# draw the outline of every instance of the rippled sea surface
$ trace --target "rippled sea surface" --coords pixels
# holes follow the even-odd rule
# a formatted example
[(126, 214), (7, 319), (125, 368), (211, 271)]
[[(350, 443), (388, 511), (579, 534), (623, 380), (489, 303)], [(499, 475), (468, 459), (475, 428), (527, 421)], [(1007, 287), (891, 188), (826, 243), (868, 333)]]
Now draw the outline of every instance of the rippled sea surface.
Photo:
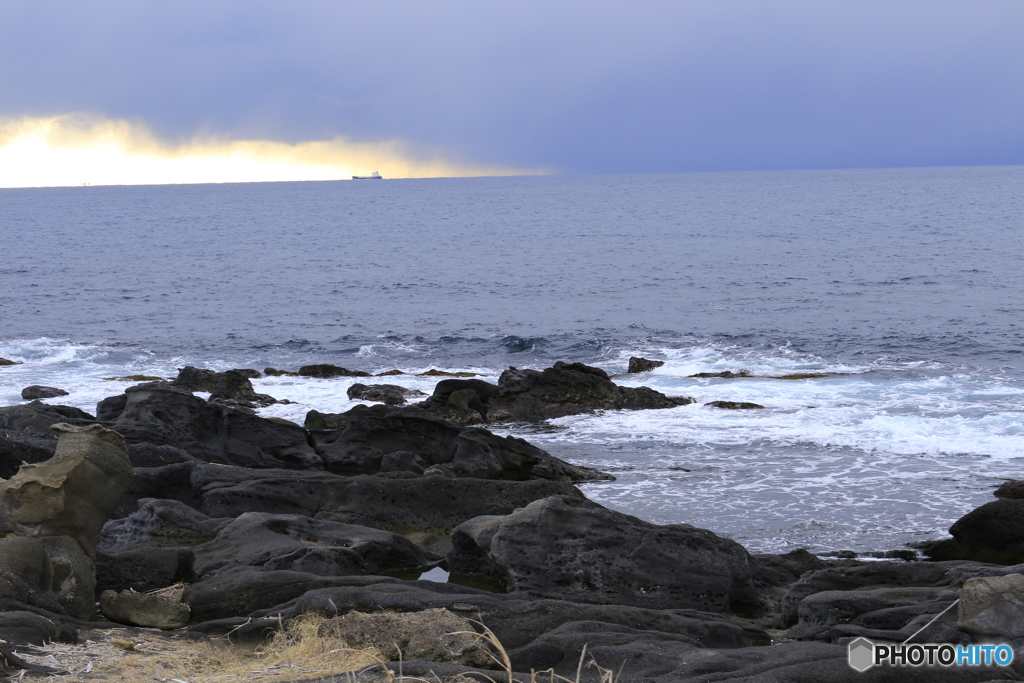
[[(471, 370), (493, 381), (508, 366), (543, 368), (558, 360), (582, 361), (622, 374), (632, 354), (666, 361), (658, 370), (615, 380), (697, 398), (698, 403), (669, 410), (578, 415), (539, 425), (506, 425), (498, 431), (523, 436), (560, 457), (612, 471), (618, 481), (585, 486), (586, 494), (604, 504), (658, 523), (687, 522), (733, 537), (753, 550), (883, 550), (942, 535), (953, 520), (991, 498), (991, 489), (1005, 478), (1024, 478), (1024, 167), (999, 167), (728, 174), (517, 178), (0, 190), (0, 356), (24, 364), (0, 368), (0, 406), (20, 403), (20, 388), (34, 383), (62, 387), (71, 395), (53, 401), (90, 409), (128, 384), (103, 378), (131, 374), (172, 376), (185, 364), (221, 369), (329, 362), (365, 370)], [(261, 411), (300, 420), (307, 410), (338, 411), (353, 406), (344, 393), (351, 381), (279, 377), (256, 380), (257, 390), (296, 402)], [(764, 410), (724, 411), (702, 405), (716, 399), (757, 402)], [(431, 391), (431, 379), (401, 375), (386, 381)], [(690, 374), (747, 369), (750, 378), (693, 378)], [(807, 379), (776, 379), (796, 372), (826, 375)]]

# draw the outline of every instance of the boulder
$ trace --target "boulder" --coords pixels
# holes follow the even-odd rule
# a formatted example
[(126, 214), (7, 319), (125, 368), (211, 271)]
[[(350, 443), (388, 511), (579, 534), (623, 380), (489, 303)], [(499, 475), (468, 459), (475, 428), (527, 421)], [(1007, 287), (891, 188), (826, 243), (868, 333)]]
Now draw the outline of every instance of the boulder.
[(129, 625), (167, 630), (174, 630), (185, 626), (190, 622), (191, 611), (188, 605), (181, 602), (184, 586), (174, 586), (165, 590), (149, 594), (126, 590), (118, 592), (111, 590), (104, 591), (100, 597), (100, 611), (110, 620)]
[(557, 362), (553, 367), (540, 371), (511, 367), (502, 373), (496, 386), (481, 381), (467, 382), (442, 381), (438, 384), (433, 395), (418, 406), (447, 419), (461, 423), (538, 421), (598, 410), (631, 410), (669, 408), (694, 402), (691, 398), (666, 396), (647, 387), (632, 388), (616, 386), (603, 370), (580, 363)]
[(123, 438), (117, 433), (97, 425), (81, 427), (59, 423), (52, 428), (61, 434), (53, 458), (41, 463), (23, 465), (16, 475), (0, 484), (0, 535), (31, 537), (67, 536), (75, 539), (89, 557), (94, 557), (98, 535), (131, 483), (133, 470)]
[(300, 427), (262, 418), (247, 412), (205, 401), (165, 382), (153, 382), (126, 388), (124, 394), (104, 399), (97, 406), (97, 417), (103, 424), (121, 433), (129, 444), (144, 443), (173, 446), (184, 450), (194, 457), (209, 462), (247, 467), (281, 467), (295, 469), (323, 469), (323, 462), (311, 445), (306, 431)]
[(23, 364), (19, 361), (14, 361), (4, 358), (0, 358), (0, 367), (21, 364)]
[(268, 376), (298, 376), (298, 373), (289, 371), (281, 370), (272, 367), (268, 367), (264, 369), (264, 374)]
[(0, 484), (0, 596), (86, 619), (91, 617), (94, 607), (95, 571), (93, 561), (99, 532), (131, 482), (132, 469), (124, 442), (120, 435), (94, 424), (82, 427), (59, 423), (52, 428), (60, 433), (54, 457), (41, 463), (23, 465), (16, 475)]
[(647, 372), (662, 366), (664, 365), (664, 361), (650, 360), (640, 357), (629, 357), (627, 373), (631, 374)]
[(413, 572), (417, 574), (440, 563), (441, 558), (401, 536), (390, 532), (299, 515), (284, 515), (247, 511), (223, 527), (214, 539), (194, 548), (196, 575), (201, 579), (221, 571), (244, 566), (278, 570), (290, 570), (323, 576), (376, 575), (399, 572)]
[(342, 640), (351, 648), (374, 648), (391, 660), (408, 659), (435, 662), (454, 662), (470, 666), (489, 667), (495, 664), (488, 650), (476, 633), (471, 622), (442, 608), (410, 613), (367, 613), (353, 612), (327, 620), (318, 629), (319, 635)]
[(1011, 574), (999, 577), (982, 577), (969, 579), (962, 586), (957, 623), (959, 629), (971, 635), (979, 642), (1004, 642), (1012, 641), (1020, 644), (1024, 637), (1024, 574)]
[(923, 545), (925, 555), (938, 560), (963, 559), (1009, 565), (1024, 563), (1024, 499), (1005, 498), (987, 503), (970, 512), (951, 526), (949, 530), (954, 538)]
[(388, 405), (404, 405), (410, 396), (426, 396), (423, 392), (389, 384), (367, 385), (356, 383), (349, 387), (347, 394), (350, 399), (384, 403)]
[(351, 370), (331, 364), (314, 364), (310, 365), (305, 365), (300, 368), (297, 374), (301, 376), (320, 378), (351, 377), (370, 377), (370, 373), (358, 370)]
[(316, 448), (329, 472), (343, 475), (370, 474), (382, 471), (385, 456), (401, 452), (419, 455), (419, 462), (406, 456), (391, 459), (385, 466), (393, 471), (401, 462), (412, 462), (411, 471), (420, 471), (433, 465), (442, 465), (455, 476), (485, 479), (583, 481), (610, 480), (611, 476), (590, 468), (571, 465), (520, 439), (513, 437), (498, 437), (486, 429), (460, 426), (415, 408), (397, 409), (386, 406), (358, 406), (343, 414), (335, 416), (311, 412), (306, 419), (307, 427), (329, 424), (338, 426), (331, 430), (314, 430), (311, 434)]
[(452, 533), (453, 546), (447, 557), (449, 570), (455, 574), (481, 576), (506, 586), (509, 590), (588, 603), (608, 603), (660, 609), (693, 609), (718, 612), (730, 610), (746, 613), (757, 612), (761, 603), (753, 584), (755, 562), (741, 545), (702, 529), (683, 524), (659, 526), (605, 508), (586, 499), (558, 496), (537, 501), (506, 516), (477, 517), (457, 527)]
[(23, 399), (27, 400), (46, 399), (69, 395), (67, 391), (57, 388), (38, 385), (32, 385), (21, 390), (21, 395)]
[(1018, 480), (1008, 480), (995, 489), (994, 494), (997, 498), (1020, 499), (1024, 499), (1024, 481)]

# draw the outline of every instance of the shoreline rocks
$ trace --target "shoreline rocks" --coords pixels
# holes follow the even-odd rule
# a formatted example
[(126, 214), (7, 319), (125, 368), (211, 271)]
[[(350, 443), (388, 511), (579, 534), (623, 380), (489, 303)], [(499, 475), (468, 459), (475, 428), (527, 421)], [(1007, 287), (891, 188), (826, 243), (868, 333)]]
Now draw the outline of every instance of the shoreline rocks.
[[(847, 666), (845, 643), (856, 637), (899, 643), (927, 624), (921, 642), (976, 643), (1006, 639), (1024, 648), (1024, 500), (1007, 498), (982, 506), (952, 525), (953, 538), (932, 545), (964, 557), (937, 562), (826, 561), (803, 551), (752, 555), (732, 540), (686, 524), (655, 525), (587, 500), (572, 482), (605, 480), (609, 475), (565, 462), (521, 439), (502, 437), (467, 423), (540, 419), (590, 410), (660, 408), (691, 402), (645, 389), (619, 388), (598, 368), (560, 363), (543, 371), (508, 369), (496, 385), (470, 378), (444, 379), (420, 406), (365, 405), (337, 415), (309, 411), (305, 426), (262, 418), (227, 403), (249, 399), (251, 373), (182, 370), (177, 381), (142, 384), (99, 402), (96, 415), (37, 402), (0, 409), (0, 465), (11, 471), (0, 490), (0, 639), (75, 639), (75, 626), (91, 626), (97, 598), (104, 616), (124, 623), (260, 642), (291, 618), (313, 613), (328, 617), (320, 628), (358, 643), (402, 646), (404, 673), (442, 671), (448, 677), (487, 666), (474, 635), (458, 643), (444, 639), (452, 630), (491, 631), (501, 640), (514, 672), (547, 670), (573, 678), (583, 649), (600, 665), (621, 673), (621, 681), (887, 680), (881, 668), (862, 676)], [(1024, 663), (1009, 669), (910, 669), (897, 672), (909, 681), (985, 681), (1002, 674), (1024, 677)], [(436, 567), (450, 572), (445, 584), (418, 578)], [(9, 667), (21, 666), (14, 646), (0, 650)], [(203, 392), (219, 386), (220, 398), (204, 401), (185, 388)], [(961, 608), (938, 616), (959, 597)]]
[(432, 396), (416, 406), (450, 421), (462, 424), (485, 422), (533, 422), (600, 410), (636, 410), (669, 408), (693, 403), (694, 399), (686, 397), (670, 397), (646, 387), (631, 388), (615, 385), (604, 370), (579, 363), (565, 363), (561, 361), (542, 371), (511, 367), (500, 375), (497, 386), (481, 380), (445, 380), (438, 383)]

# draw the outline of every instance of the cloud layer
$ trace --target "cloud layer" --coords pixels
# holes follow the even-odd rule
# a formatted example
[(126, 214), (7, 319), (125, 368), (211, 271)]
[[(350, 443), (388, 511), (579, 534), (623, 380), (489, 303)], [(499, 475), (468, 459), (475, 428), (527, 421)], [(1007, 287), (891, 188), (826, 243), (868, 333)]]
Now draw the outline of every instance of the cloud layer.
[(1019, 1), (867, 0), (822, 3), (817, 0), (591, 1), (484, 3), (456, 0), (434, 3), (393, 0), (360, 3), (239, 1), (166, 3), (105, 0), (84, 4), (7, 0), (0, 9), (0, 117), (43, 117), (82, 111), (108, 118), (145, 122), (162, 140), (189, 141), (197, 135), (226, 140), (405, 140), (443, 151), (444, 157), (503, 167), (552, 168), (575, 172), (615, 172), (1024, 163), (1024, 40), (1024, 4)]
[(293, 144), (266, 140), (231, 140), (205, 135), (172, 144), (157, 138), (144, 125), (83, 115), (0, 120), (0, 188), (89, 185), (209, 183), (348, 179), (377, 169), (387, 178), (505, 175), (530, 173), (526, 170), (456, 163), (403, 142), (355, 142), (342, 138)]

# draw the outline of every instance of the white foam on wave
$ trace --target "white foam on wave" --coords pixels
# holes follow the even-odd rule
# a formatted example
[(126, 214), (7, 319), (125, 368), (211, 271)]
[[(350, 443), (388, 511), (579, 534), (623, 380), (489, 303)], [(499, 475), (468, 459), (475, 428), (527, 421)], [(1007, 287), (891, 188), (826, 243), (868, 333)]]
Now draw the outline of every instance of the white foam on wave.
[(622, 349), (614, 358), (613, 363), (616, 368), (628, 366), (629, 357), (639, 355), (655, 360), (663, 360), (665, 364), (642, 376), (684, 378), (701, 372), (746, 371), (754, 375), (767, 376), (801, 373), (827, 373), (846, 374), (866, 372), (870, 366), (863, 366), (829, 362), (816, 355), (798, 351), (787, 345), (777, 346), (769, 352), (732, 345), (720, 345), (710, 344), (685, 348), (649, 347), (638, 349)]

